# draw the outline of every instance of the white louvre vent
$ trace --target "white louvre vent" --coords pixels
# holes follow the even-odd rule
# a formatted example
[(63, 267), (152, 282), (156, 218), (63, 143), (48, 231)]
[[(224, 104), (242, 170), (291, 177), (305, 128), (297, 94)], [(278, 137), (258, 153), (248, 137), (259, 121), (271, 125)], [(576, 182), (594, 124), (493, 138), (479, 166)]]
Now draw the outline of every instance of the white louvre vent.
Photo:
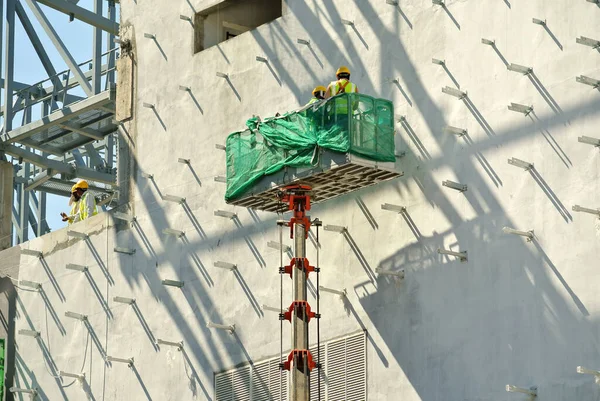
[[(321, 392), (320, 401), (367, 401), (366, 380), (366, 333), (361, 332), (350, 336), (322, 343), (321, 348), (321, 362), (323, 366), (321, 373)], [(288, 401), (288, 372), (281, 373), (279, 369), (279, 357), (257, 363), (252, 366), (247, 365), (215, 375), (215, 401)], [(311, 393), (310, 401), (319, 401), (318, 382), (318, 369), (314, 369), (311, 373), (310, 382)], [(313, 346), (310, 350), (316, 363), (318, 359), (317, 346)]]
[(269, 391), (270, 387), (270, 380), (269, 376), (270, 372), (270, 365), (269, 360), (255, 365), (255, 369), (253, 370), (252, 381), (252, 400), (273, 400)]
[[(366, 338), (364, 334), (359, 336), (350, 337), (346, 339), (346, 347), (345, 351), (346, 355), (346, 373), (345, 378), (346, 396), (343, 400), (350, 401), (362, 401), (366, 400)], [(333, 397), (328, 400), (334, 401)]]
[(216, 395), (215, 396), (216, 401), (229, 401), (233, 400), (232, 376), (231, 372), (226, 374), (222, 374), (215, 377), (215, 391)]
[(215, 375), (215, 401), (288, 401), (287, 384), (288, 372), (281, 373), (279, 369), (279, 357), (257, 363), (253, 367), (248, 365)]
[(327, 356), (325, 368), (328, 380), (327, 393), (327, 400), (335, 401), (342, 400), (346, 400), (346, 340), (342, 339), (331, 343), (327, 345)]
[(250, 385), (251, 381), (250, 366), (246, 366), (238, 369), (232, 372), (233, 392), (233, 396), (232, 401), (251, 401), (251, 392)]

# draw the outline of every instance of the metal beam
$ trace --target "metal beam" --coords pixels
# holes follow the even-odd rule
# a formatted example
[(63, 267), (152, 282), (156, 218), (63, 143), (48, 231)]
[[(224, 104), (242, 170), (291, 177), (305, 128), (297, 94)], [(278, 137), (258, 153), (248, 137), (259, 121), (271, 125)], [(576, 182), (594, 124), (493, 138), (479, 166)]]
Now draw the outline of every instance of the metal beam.
[[(18, 184), (18, 190), (20, 193), (20, 201), (18, 205), (19, 209), (19, 225), (22, 231), (20, 236), (22, 240), (22, 242), (26, 242), (29, 238), (29, 214), (30, 210), (29, 201), (29, 192), (24, 190), (26, 184)], [(29, 171), (30, 167), (29, 163), (25, 163), (24, 169), (24, 174), (27, 175)]]
[[(83, 157), (84, 156), (88, 155), (87, 148), (88, 145), (93, 147), (93, 148), (96, 152), (99, 150), (103, 150), (107, 145), (106, 141), (107, 141), (108, 136), (101, 141), (96, 142), (85, 145), (85, 151), (80, 150), (82, 149), (77, 149), (80, 153)], [(69, 151), (71, 152), (66, 152), (59, 160), (68, 163), (74, 161), (73, 151)], [(50, 157), (51, 159), (55, 159), (55, 157)]]
[(28, 162), (47, 169), (50, 168), (55, 175), (61, 173), (71, 177), (76, 177), (96, 182), (108, 184), (114, 186), (116, 181), (115, 175), (96, 171), (88, 168), (80, 167), (75, 168), (69, 164), (47, 158), (25, 149), (12, 145), (4, 145), (0, 148), (7, 154), (17, 158), (22, 157), (24, 161)]
[(30, 137), (38, 132), (45, 130), (51, 126), (60, 124), (65, 122), (84, 112), (98, 108), (115, 100), (115, 93), (112, 89), (85, 99), (75, 104), (66, 106), (62, 109), (56, 111), (41, 119), (17, 128), (9, 133), (5, 133), (2, 139), (10, 144)]
[[(12, 106), (12, 112), (14, 116), (15, 112), (16, 114), (15, 107), (22, 104), (24, 105), (27, 103), (25, 98), (24, 98), (19, 94), (17, 94), (15, 99), (13, 95), (14, 101), (14, 102)], [(0, 129), (0, 133), (3, 133), (4, 131), (4, 124), (2, 124)], [(1, 114), (3, 115), (3, 111)]]
[[(13, 81), (13, 87), (16, 92), (23, 91), (33, 96), (38, 96), (43, 93), (40, 89), (41, 88), (33, 87), (32, 85), (24, 83), (17, 81)], [(5, 84), (5, 82), (4, 78), (0, 78), (0, 84), (3, 88)]]
[(30, 193), (29, 191), (30, 199), (29, 223), (31, 226), (35, 236), (38, 237), (47, 233), (50, 232), (45, 216), (46, 210), (46, 193), (42, 192), (39, 193), (41, 199), (39, 202), (36, 196), (36, 191)]
[[(55, 86), (52, 85), (41, 87), (41, 84), (51, 79), (46, 79), (34, 84), (27, 84), (16, 81), (13, 82), (15, 92), (25, 91), (30, 94), (37, 101), (48, 100), (51, 96), (56, 95), (55, 91)], [(80, 84), (75, 81), (63, 79), (60, 77), (68, 71), (68, 70), (57, 73), (57, 78), (59, 81), (59, 86), (56, 90), (57, 91), (67, 85), (67, 89), (71, 89), (76, 87)], [(68, 103), (82, 100), (86, 98), (84, 97), (68, 94), (67, 99)], [(101, 74), (104, 75), (111, 73), (110, 68), (108, 64), (104, 64), (102, 67)], [(92, 76), (92, 72), (88, 71), (83, 74), (89, 81)], [(0, 85), (4, 87), (4, 79), (0, 77)], [(14, 109), (13, 112), (16, 113), (22, 110), (22, 108), (18, 109)], [(0, 111), (0, 116), (3, 116), (3, 105)], [(115, 66), (112, 67), (114, 73)]]
[[(115, 1), (108, 1), (108, 17), (112, 23), (116, 23), (116, 12)], [(116, 52), (112, 51), (108, 56), (108, 65), (109, 69), (114, 68), (116, 63)], [(108, 33), (107, 38), (106, 49), (112, 49), (115, 45), (114, 41), (115, 35), (112, 33)], [(106, 85), (107, 89), (111, 83), (115, 83), (115, 73), (116, 72), (112, 71), (107, 74)]]
[(105, 162), (99, 154), (94, 147), (92, 143), (87, 143), (89, 144), (84, 145), (88, 158), (89, 156), (91, 166), (98, 169), (102, 168), (105, 166)]
[[(93, 92), (91, 87), (78, 65), (68, 50), (39, 6), (35, 0), (24, 0), (29, 6), (31, 10), (46, 33), (69, 68), (73, 73), (82, 88), (88, 96), (92, 96)], [(6, 130), (7, 132), (11, 130)]]
[[(64, 79), (63, 80), (62, 76), (69, 71), (67, 70), (60, 72), (57, 74), (61, 84), (63, 86), (67, 85), (67, 89), (71, 89), (79, 85), (78, 82), (70, 80)], [(44, 86), (42, 91), (46, 94), (52, 94), (55, 90), (54, 86), (50, 85), (51, 86)], [(103, 76), (108, 73), (109, 68), (108, 64), (103, 64), (101, 72)], [(84, 74), (86, 79), (90, 80), (92, 76), (92, 72), (87, 70)], [(49, 80), (47, 79), (33, 85), (42, 84)], [(79, 66), (90, 63), (80, 63)]]
[[(15, 90), (18, 91), (27, 89), (28, 93), (32, 94), (32, 95), (37, 102), (50, 99), (55, 93), (55, 86), (48, 86), (40, 89), (34, 85), (30, 85), (14, 82)], [(56, 90), (64, 89), (65, 85), (67, 86), (67, 90), (77, 87), (79, 83), (75, 81), (70, 81), (59, 78), (60, 85)], [(73, 103), (84, 99), (86, 98), (70, 94), (67, 94), (66, 103)], [(108, 64), (103, 64), (101, 75), (106, 75), (109, 71)], [(14, 114), (24, 109), (23, 104), (18, 104), (13, 110)], [(83, 74), (89, 81), (92, 76), (92, 72), (88, 71)], [(3, 111), (0, 109), (0, 116), (3, 116)], [(2, 86), (5, 80), (1, 80)], [(61, 73), (57, 74), (61, 76)]]
[[(97, 94), (101, 92), (101, 66), (102, 58), (101, 60), (102, 48), (102, 30), (97, 27), (93, 27), (92, 50), (92, 89), (94, 94)], [(102, 2), (106, 0), (94, 0), (94, 11), (97, 16), (102, 16)]]
[[(25, 109), (25, 100), (21, 94), (17, 94), (17, 97), (13, 103), (13, 114), (16, 114)], [(39, 95), (39, 91), (37, 95), (33, 96), (34, 98), (33, 103), (30, 102), (29, 106), (34, 106), (38, 104), (43, 101), (51, 100), (53, 96), (51, 93), (47, 94)], [(66, 102), (67, 104), (74, 103), (81, 100), (86, 98), (68, 94)], [(4, 106), (2, 104), (0, 111), (0, 117), (4, 116), (3, 110)], [(24, 95), (28, 94), (33, 95), (33, 92), (25, 92)]]
[(35, 0), (38, 2), (56, 10), (64, 13), (98, 28), (102, 29), (104, 31), (117, 35), (119, 34), (119, 24), (92, 12), (86, 9), (64, 0)]
[(25, 188), (25, 191), (30, 191), (41, 185), (51, 179), (54, 174), (56, 174), (51, 170), (53, 169), (46, 169), (39, 174), (34, 177), (33, 179), (28, 181)]
[(116, 176), (112, 174), (105, 173), (84, 167), (79, 167), (75, 167), (75, 177), (81, 178), (92, 181), (107, 184), (114, 186), (116, 182)]
[[(83, 151), (80, 149), (73, 149), (72, 151), (64, 152), (59, 155), (50, 154), (47, 158), (52, 161), (57, 161), (65, 163), (71, 163), (75, 161), (74, 154), (76, 152), (80, 153), (83, 156), (89, 156), (87, 150)], [(102, 150), (106, 150), (107, 146), (107, 140), (111, 136), (107, 136), (101, 141), (92, 142), (83, 146), (92, 146), (95, 151)], [(0, 143), (0, 153), (2, 150), (2, 146)], [(37, 150), (43, 151), (43, 149), (39, 149)]]
[(76, 125), (71, 123), (66, 122), (59, 125), (60, 127), (70, 131), (75, 132), (95, 140), (102, 140), (104, 137), (104, 135), (94, 130)]
[(6, 0), (6, 13), (5, 40), (4, 44), (5, 48), (5, 60), (4, 91), (6, 99), (3, 110), (5, 118), (4, 119), (4, 131), (8, 132), (12, 130), (13, 111), (12, 110), (13, 102), (12, 98), (13, 94), (14, 66), (15, 36), (15, 14), (16, 16), (15, 8), (16, 0)]
[(63, 86), (59, 79), (56, 78), (57, 73), (44, 47), (22, 5), (18, 1), (16, 4), (16, 12), (18, 17), (22, 24), (24, 29), (30, 40), (48, 76), (51, 78), (54, 85), (61, 89)]
[(6, 145), (0, 145), (0, 149), (8, 155), (18, 158), (23, 158), (23, 160), (44, 168), (50, 168), (57, 173), (61, 173), (69, 175), (74, 175), (75, 169), (69, 164), (48, 158), (25, 149), (12, 145), (4, 144)]
[[(71, 195), (70, 190), (74, 182), (73, 181), (63, 180), (55, 178), (51, 178), (47, 183), (42, 185), (38, 187), (37, 191), (40, 193), (46, 193), (68, 198)], [(109, 195), (113, 194), (116, 187), (108, 188), (99, 187), (94, 185), (90, 183), (88, 191), (94, 195), (99, 194), (104, 194)]]
[[(13, 232), (15, 236), (17, 244), (24, 242), (22, 238), (22, 230), (20, 224), (20, 220), (19, 209), (13, 206), (12, 211), (12, 216)], [(18, 185), (15, 184), (14, 191), (16, 194), (17, 203), (21, 202), (20, 194), (18, 189)]]

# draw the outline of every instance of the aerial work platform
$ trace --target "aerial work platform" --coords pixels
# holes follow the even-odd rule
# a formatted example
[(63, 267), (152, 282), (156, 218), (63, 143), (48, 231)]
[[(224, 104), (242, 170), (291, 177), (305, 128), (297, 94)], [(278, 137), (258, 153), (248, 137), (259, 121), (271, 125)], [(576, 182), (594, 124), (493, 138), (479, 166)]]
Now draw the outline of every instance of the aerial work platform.
[(277, 196), (281, 188), (291, 184), (303, 184), (312, 186), (312, 202), (317, 203), (401, 176), (402, 172), (396, 169), (393, 116), (393, 105), (390, 101), (353, 93), (340, 95), (283, 116), (261, 120), (255, 117), (247, 121), (248, 129), (231, 134), (227, 141), (227, 186), (226, 199), (227, 203), (260, 210), (276, 212), (286, 210), (286, 206), (280, 203)]

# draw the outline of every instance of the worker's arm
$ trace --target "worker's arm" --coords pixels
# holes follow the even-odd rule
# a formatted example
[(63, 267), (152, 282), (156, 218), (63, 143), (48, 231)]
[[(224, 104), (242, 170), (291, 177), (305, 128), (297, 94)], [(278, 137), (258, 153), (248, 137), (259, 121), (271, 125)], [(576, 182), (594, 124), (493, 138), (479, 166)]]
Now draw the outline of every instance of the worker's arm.
[(77, 213), (69, 215), (63, 214), (62, 217), (63, 217), (62, 221), (67, 221), (70, 223), (72, 223), (80, 221), (80, 214), (78, 211)]
[(356, 93), (359, 93), (359, 90), (357, 86), (354, 88), (356, 89)]
[(327, 99), (331, 97), (331, 86), (330, 84), (327, 88), (324, 98)]

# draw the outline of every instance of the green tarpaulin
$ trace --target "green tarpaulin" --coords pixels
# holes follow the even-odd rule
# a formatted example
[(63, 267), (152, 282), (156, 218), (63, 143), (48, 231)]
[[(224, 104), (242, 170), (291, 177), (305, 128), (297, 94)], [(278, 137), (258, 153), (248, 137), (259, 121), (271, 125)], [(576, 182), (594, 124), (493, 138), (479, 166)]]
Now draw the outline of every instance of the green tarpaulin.
[(234, 200), (242, 197), (262, 177), (279, 171), (285, 167), (309, 167), (318, 164), (319, 148), (323, 148), (334, 152), (349, 153), (374, 161), (395, 162), (393, 105), (390, 101), (359, 94), (342, 94), (321, 103), (317, 103), (301, 111), (291, 112), (280, 117), (269, 118), (262, 121), (255, 117), (248, 120), (246, 130), (229, 134), (226, 145), (227, 161), (227, 188), (225, 197), (226, 201)]

